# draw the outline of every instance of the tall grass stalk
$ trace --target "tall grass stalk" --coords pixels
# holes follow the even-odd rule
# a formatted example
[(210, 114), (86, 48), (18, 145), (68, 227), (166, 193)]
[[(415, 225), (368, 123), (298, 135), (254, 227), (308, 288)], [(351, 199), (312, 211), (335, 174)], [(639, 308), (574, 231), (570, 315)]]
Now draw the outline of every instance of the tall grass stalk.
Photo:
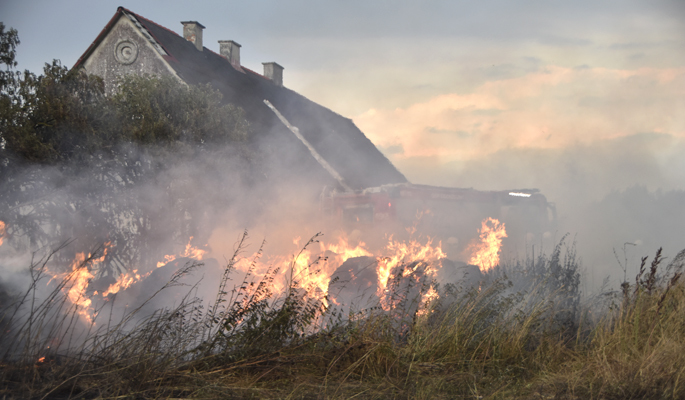
[(681, 280), (685, 257), (685, 251), (679, 253), (660, 275), (659, 269), (663, 261), (660, 248), (647, 269), (646, 256), (630, 290), (623, 290), (620, 306), (608, 314), (598, 323), (583, 355), (552, 378), (556, 385), (577, 396), (591, 398), (647, 398), (672, 399), (685, 398), (685, 286)]
[[(607, 307), (580, 304), (578, 265), (574, 249), (560, 243), (550, 255), (502, 265), (487, 273), (479, 286), (466, 288), (450, 284), (439, 286), (440, 299), (421, 309), (417, 299), (406, 298), (415, 288), (406, 286), (389, 312), (379, 306), (337, 316), (299, 283), (292, 262), (287, 290), (282, 294), (273, 293), (271, 287), (280, 272), (274, 268), (258, 279), (255, 271), (261, 248), (242, 277), (235, 270), (248, 236), (245, 232), (227, 264), (213, 303), (207, 306), (193, 296), (192, 286), (176, 306), (142, 314), (153, 297), (180, 284), (180, 278), (200, 266), (196, 262), (185, 265), (147, 301), (116, 318), (113, 314), (116, 298), (99, 309), (96, 324), (84, 324), (65, 295), (74, 279), (68, 274), (45, 294), (40, 291), (49, 257), (32, 264), (30, 287), (11, 304), (3, 305), (0, 339), (0, 395), (4, 398), (381, 398), (681, 398), (685, 397), (685, 288), (681, 279), (685, 250), (663, 269), (661, 252), (649, 264), (645, 258), (637, 279), (612, 296), (605, 296)], [(311, 266), (300, 274), (316, 273), (315, 264)], [(415, 263), (405, 266), (418, 271)]]

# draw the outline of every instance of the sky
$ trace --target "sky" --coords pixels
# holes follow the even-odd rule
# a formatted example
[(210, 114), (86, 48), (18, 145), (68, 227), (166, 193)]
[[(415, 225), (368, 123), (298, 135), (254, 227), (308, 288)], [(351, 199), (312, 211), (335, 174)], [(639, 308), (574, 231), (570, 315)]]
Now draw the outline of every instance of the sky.
[(609, 194), (640, 185), (651, 191), (685, 190), (685, 1), (584, 0), (576, 1), (534, 0), (512, 1), (392, 1), (388, 0), (304, 1), (267, 0), (182, 2), (173, 0), (157, 1), (18, 1), (0, 0), (0, 20), (19, 31), (18, 68), (40, 72), (43, 63), (56, 59), (71, 67), (121, 5), (180, 34), (182, 21), (195, 20), (204, 25), (204, 45), (218, 52), (218, 40), (234, 40), (241, 44), (241, 61), (245, 67), (262, 72), (261, 62), (274, 61), (285, 67), (283, 85), (351, 119), (412, 182), (490, 190), (536, 187), (559, 206), (561, 220), (573, 221), (573, 206), (599, 201)]

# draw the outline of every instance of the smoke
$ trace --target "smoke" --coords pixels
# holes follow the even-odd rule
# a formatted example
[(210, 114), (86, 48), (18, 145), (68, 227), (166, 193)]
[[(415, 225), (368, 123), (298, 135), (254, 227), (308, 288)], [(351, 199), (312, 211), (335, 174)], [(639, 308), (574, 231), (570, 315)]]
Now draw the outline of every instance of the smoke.
[[(29, 268), (45, 265), (45, 275), (35, 287), (37, 303), (50, 297), (73, 268), (87, 268), (93, 277), (80, 295), (93, 299), (90, 314), (104, 306), (95, 321), (98, 330), (108, 319), (121, 320), (124, 314), (144, 305), (137, 318), (144, 318), (157, 309), (175, 307), (187, 296), (200, 298), (205, 308), (215, 300), (224, 269), (236, 251), (236, 243), (246, 229), (250, 235), (237, 256), (248, 263), (240, 264), (230, 276), (228, 291), (248, 280), (254, 282), (264, 276), (264, 271), (253, 271), (247, 276), (249, 265), (261, 251), (261, 266), (284, 269), (310, 238), (321, 230), (329, 243), (343, 234), (339, 225), (330, 223), (320, 212), (320, 198), (323, 188), (336, 184), (294, 138), (275, 131), (254, 132), (251, 142), (207, 145), (180, 142), (162, 145), (123, 144), (109, 152), (55, 165), (10, 163), (0, 189), (3, 204), (0, 220), (6, 224), (6, 235), (0, 250), (0, 296), (24, 294), (37, 276)], [(204, 253), (201, 267), (194, 268), (171, 287), (149, 299), (172, 278), (174, 271), (193, 261), (182, 256), (187, 245)], [(124, 275), (140, 281), (106, 298), (102, 295)], [(99, 263), (72, 264), (82, 253), (85, 257), (99, 249), (98, 258), (106, 248), (107, 253)], [(313, 246), (312, 263), (320, 249)], [(177, 259), (167, 264), (168, 256), (173, 256)], [(70, 290), (68, 286), (61, 290), (66, 295)]]
[[(557, 205), (559, 226), (546, 243), (522, 241), (510, 232), (510, 243), (518, 240), (503, 258), (526, 258), (534, 245), (548, 253), (567, 231), (575, 240), (586, 269), (586, 290), (595, 290), (607, 274), (613, 276), (615, 284), (631, 271), (637, 259), (663, 245), (666, 255), (673, 255), (683, 248), (685, 162), (681, 120), (666, 105), (673, 103), (684, 72), (680, 70), (648, 70), (633, 72), (610, 70), (554, 68), (481, 86), (474, 93), (447, 95), (394, 112), (370, 111), (360, 117), (358, 123), (412, 182), (487, 190), (500, 190), (535, 187)], [(69, 163), (57, 166), (32, 165), (14, 169), (12, 178), (3, 182), (2, 199), (7, 208), (0, 217), (8, 232), (0, 249), (0, 284), (12, 291), (31, 282), (25, 267), (65, 243), (69, 244), (52, 257), (48, 268), (54, 273), (64, 273), (78, 253), (87, 254), (106, 243), (108, 253), (96, 271), (91, 292), (105, 289), (123, 273), (151, 274), (147, 285), (162, 286), (181, 262), (159, 269), (155, 266), (169, 255), (181, 255), (188, 244), (205, 252), (205, 266), (183, 280), (189, 286), (202, 279), (192, 294), (210, 302), (215, 296), (223, 267), (236, 251), (234, 245), (246, 228), (251, 235), (241, 255), (250, 259), (260, 256), (266, 266), (283, 266), (282, 259), (291, 260), (314, 233), (324, 232), (323, 240), (346, 235), (354, 242), (365, 241), (373, 253), (387, 241), (386, 234), (407, 235), (402, 224), (353, 230), (334, 219), (325, 218), (319, 210), (322, 190), (335, 183), (294, 138), (266, 128), (249, 143), (215, 146), (181, 143), (168, 147), (122, 145), (110, 156), (94, 154), (87, 164)], [(645, 100), (650, 107), (626, 109), (627, 117), (611, 124), (607, 115), (618, 115), (625, 103), (609, 101), (615, 97), (579, 94), (603, 81), (606, 90), (636, 101), (650, 84), (658, 85), (661, 94)], [(468, 260), (458, 251), (478, 236), (477, 227), (483, 217), (473, 212), (467, 226), (454, 226), (455, 233), (443, 247), (454, 262)], [(417, 225), (423, 234), (434, 232), (445, 218), (428, 215)], [(156, 300), (150, 307), (174, 305), (186, 286)], [(121, 295), (122, 306), (156, 290), (151, 287)], [(623, 267), (615, 260), (614, 249), (621, 255), (625, 248), (631, 264)], [(575, 99), (573, 113), (563, 109), (569, 96)], [(240, 283), (247, 269), (234, 274), (232, 283)], [(647, 133), (616, 134), (637, 129)]]
[[(62, 243), (72, 241), (53, 258), (52, 270), (63, 272), (79, 251), (87, 253), (104, 243), (110, 243), (109, 253), (97, 276), (102, 282), (90, 290), (107, 288), (117, 274), (137, 270), (141, 275), (153, 271), (166, 254), (181, 254), (188, 242), (205, 251), (205, 266), (182, 281), (189, 286), (201, 280), (193, 295), (212, 301), (222, 268), (235, 252), (235, 243), (246, 228), (250, 235), (242, 256), (250, 258), (265, 240), (263, 260), (267, 265), (273, 255), (292, 259), (311, 236), (322, 230), (324, 242), (345, 234), (353, 240), (364, 239), (375, 250), (386, 240), (384, 234), (407, 235), (399, 225), (394, 231), (345, 232), (340, 224), (322, 217), (318, 201), (324, 178), (298, 170), (296, 159), (266, 158), (249, 153), (257, 159), (249, 161), (241, 144), (215, 148), (189, 147), (173, 150), (125, 146), (118, 152), (127, 163), (94, 164), (90, 169), (75, 165), (60, 167), (35, 166), (25, 169), (16, 177), (31, 189), (15, 192), (16, 216), (4, 214), (8, 233), (5, 246), (0, 247), (3, 286), (10, 288), (26, 287), (30, 280), (26, 270), (33, 257), (44, 255)], [(567, 232), (573, 236), (585, 266), (586, 291), (597, 289), (604, 277), (611, 275), (616, 284), (625, 275), (614, 255), (615, 249), (622, 258), (624, 246), (630, 262), (628, 276), (640, 257), (663, 246), (667, 255), (682, 250), (682, 228), (685, 224), (685, 193), (674, 189), (683, 180), (681, 161), (676, 155), (683, 147), (678, 140), (666, 134), (646, 134), (600, 141), (594, 146), (575, 146), (559, 149), (506, 149), (451, 169), (423, 163), (397, 165), (415, 182), (490, 190), (537, 186), (558, 207), (559, 225), (552, 240), (536, 251), (552, 251), (551, 246)], [(157, 307), (174, 303), (179, 290), (150, 304)], [(161, 288), (170, 269), (182, 267), (183, 261), (169, 267), (153, 281)], [(526, 257), (529, 247), (507, 252), (503, 258)], [(442, 245), (455, 262), (464, 255), (449, 252), (450, 242)], [(129, 164), (139, 167), (133, 179)], [(471, 229), (470, 238), (477, 238), (477, 230)], [(423, 225), (432, 221), (426, 216)], [(129, 184), (116, 184), (131, 179)]]
[[(394, 109), (370, 109), (354, 118), (356, 122), (412, 182), (489, 190), (537, 188), (556, 206), (559, 218), (556, 240), (568, 232), (575, 238), (590, 281), (596, 282), (609, 275), (617, 282), (624, 276), (614, 255), (614, 248), (622, 252), (624, 242), (639, 243), (630, 247), (632, 260), (655, 252), (659, 246), (664, 246), (665, 254), (674, 255), (685, 246), (682, 240), (685, 231), (682, 224), (664, 224), (660, 221), (681, 219), (682, 207), (661, 199), (682, 196), (685, 179), (685, 163), (681, 156), (685, 150), (685, 125), (682, 90), (685, 71), (681, 68), (653, 68), (617, 69), (582, 66), (573, 68), (539, 64), (534, 68), (514, 76), (493, 77), (485, 82)], [(610, 211), (623, 209), (626, 203), (631, 203), (631, 212), (622, 214)], [(520, 250), (512, 257), (521, 257), (524, 253)]]
[[(622, 263), (624, 243), (633, 243), (637, 246), (628, 246), (628, 258), (634, 270), (640, 257), (652, 254), (662, 246), (666, 255), (673, 256), (685, 247), (685, 219), (684, 200), (685, 164), (680, 156), (685, 150), (685, 141), (672, 135), (655, 133), (645, 133), (610, 139), (598, 140), (588, 145), (574, 145), (553, 149), (525, 148), (503, 149), (479, 158), (443, 163), (436, 157), (418, 157), (395, 160), (395, 164), (414, 182), (489, 190), (535, 187), (541, 190), (548, 200), (555, 203), (558, 215), (558, 229), (554, 236), (557, 241), (568, 232), (576, 241), (578, 253), (586, 269), (587, 290), (597, 290), (605, 277), (610, 276), (615, 286), (623, 279), (624, 273), (614, 254), (614, 250), (618, 251)], [(508, 256), (521, 257), (524, 250), (531, 254), (529, 248)]]
[[(94, 155), (88, 163), (71, 162), (56, 166), (36, 165), (13, 165), (13, 169), (7, 168), (2, 190), (3, 209), (0, 218), (5, 224), (6, 235), (0, 250), (0, 279), (5, 287), (25, 288), (30, 280), (27, 269), (31, 261), (46, 257), (52, 250), (66, 243), (65, 247), (51, 257), (48, 267), (55, 274), (65, 272), (77, 253), (88, 253), (107, 242), (108, 253), (95, 278), (106, 278), (110, 281), (120, 274), (136, 270), (142, 273), (150, 272), (167, 254), (180, 254), (192, 236), (192, 246), (200, 247), (222, 262), (230, 254), (237, 235), (229, 235), (222, 241), (210, 241), (213, 232), (222, 229), (253, 229), (266, 237), (270, 228), (265, 221), (278, 222), (276, 210), (267, 218), (266, 208), (275, 206), (283, 216), (296, 209), (286, 204), (295, 204), (296, 196), (285, 183), (276, 183), (264, 176), (273, 169), (282, 169), (274, 163), (265, 166), (247, 146), (239, 143), (233, 145), (205, 147), (180, 144), (175, 148), (148, 146), (124, 145), (114, 151), (115, 156)], [(301, 190), (302, 200), (315, 198), (306, 190)], [(212, 242), (214, 250), (206, 245)]]

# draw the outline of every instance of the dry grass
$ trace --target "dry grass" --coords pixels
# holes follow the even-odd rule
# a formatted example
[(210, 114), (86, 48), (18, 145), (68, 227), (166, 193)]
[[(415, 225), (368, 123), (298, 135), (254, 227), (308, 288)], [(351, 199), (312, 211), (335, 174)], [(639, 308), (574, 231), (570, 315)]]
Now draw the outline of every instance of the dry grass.
[(647, 258), (643, 258), (641, 268), (634, 285), (624, 287), (622, 300), (615, 310), (598, 323), (588, 342), (578, 347), (577, 356), (555, 374), (550, 375), (546, 381), (573, 397), (611, 399), (640, 399), (644, 398), (665, 399), (685, 398), (685, 286), (681, 280), (685, 251), (680, 252), (660, 275), (659, 268), (662, 262), (661, 253), (659, 249), (647, 272), (645, 267)]
[[(62, 293), (72, 282), (68, 276), (45, 297), (37, 293), (47, 259), (32, 265), (33, 284), (16, 302), (5, 307), (0, 344), (4, 356), (0, 365), (0, 395), (7, 399), (82, 398), (211, 398), (372, 399), (403, 398), (432, 399), (521, 398), (540, 399), (685, 398), (685, 287), (680, 280), (685, 252), (681, 252), (665, 269), (659, 253), (633, 283), (604, 303), (608, 306), (583, 310), (578, 302), (577, 265), (572, 249), (563, 258), (561, 244), (551, 255), (493, 271), (480, 289), (442, 288), (441, 299), (428, 314), (419, 316), (413, 310), (367, 310), (341, 319), (332, 317), (319, 302), (305, 300), (294, 282), (287, 296), (278, 299), (268, 290), (274, 273), (255, 285), (242, 284), (231, 290), (229, 277), (238, 253), (228, 264), (214, 305), (205, 311), (189, 296), (175, 309), (160, 310), (143, 318), (137, 309), (101, 328), (79, 326)], [(174, 286), (180, 276), (197, 265), (189, 264), (165, 286)], [(47, 348), (58, 336), (60, 345)]]

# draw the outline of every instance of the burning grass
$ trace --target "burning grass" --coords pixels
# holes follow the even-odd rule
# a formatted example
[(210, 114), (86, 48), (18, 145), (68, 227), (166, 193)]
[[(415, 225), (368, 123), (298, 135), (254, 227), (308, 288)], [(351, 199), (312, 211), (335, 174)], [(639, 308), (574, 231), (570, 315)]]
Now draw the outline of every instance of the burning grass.
[[(262, 251), (243, 259), (245, 235), (226, 264), (215, 300), (206, 308), (190, 287), (176, 305), (143, 315), (144, 305), (166, 290), (179, 287), (182, 277), (201, 265), (191, 261), (173, 274), (167, 283), (142, 304), (114, 319), (106, 310), (115, 307), (116, 298), (95, 309), (94, 321), (82, 318), (76, 301), (69, 297), (78, 280), (78, 273), (64, 274), (47, 295), (37, 289), (45, 284), (50, 256), (31, 265), (32, 285), (4, 308), (0, 346), (2, 353), (0, 394), (5, 398), (372, 398), (682, 398), (685, 394), (685, 287), (680, 279), (685, 261), (684, 250), (665, 267), (659, 252), (650, 264), (646, 258), (635, 282), (624, 284), (622, 292), (601, 295), (583, 306), (578, 287), (578, 263), (573, 249), (559, 244), (552, 254), (489, 269), (476, 286), (410, 279), (420, 273), (431, 279), (428, 250), (377, 260), (379, 271), (392, 264), (377, 306), (342, 312), (323, 298), (316, 278), (322, 257), (302, 257), (317, 244), (315, 236), (287, 265), (274, 264), (272, 269), (258, 273)], [(284, 275), (288, 277), (283, 291), (275, 291), (274, 282)], [(98, 261), (100, 251), (81, 261), (81, 265)]]

